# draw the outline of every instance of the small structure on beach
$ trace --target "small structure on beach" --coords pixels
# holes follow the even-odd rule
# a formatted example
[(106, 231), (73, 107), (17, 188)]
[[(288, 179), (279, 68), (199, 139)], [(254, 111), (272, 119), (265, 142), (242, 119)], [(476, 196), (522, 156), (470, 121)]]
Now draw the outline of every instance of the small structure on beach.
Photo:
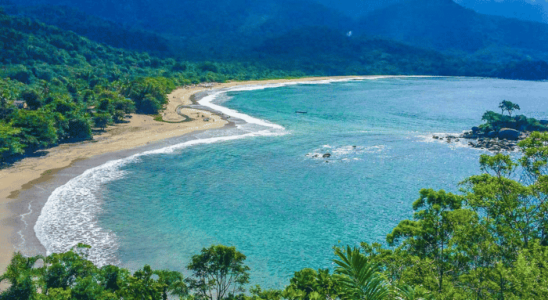
[(86, 110), (87, 112), (92, 114), (96, 113), (96, 107), (94, 106), (88, 106)]
[(25, 102), (27, 101), (21, 100), (15, 100), (14, 102), (13, 100), (13, 105), (17, 107), (19, 109), (27, 109), (28, 107), (27, 103)]

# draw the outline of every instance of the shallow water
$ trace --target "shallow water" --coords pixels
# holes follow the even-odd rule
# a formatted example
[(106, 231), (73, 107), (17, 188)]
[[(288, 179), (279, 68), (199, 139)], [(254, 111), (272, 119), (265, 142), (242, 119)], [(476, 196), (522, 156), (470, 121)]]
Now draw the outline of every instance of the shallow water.
[[(248, 257), (247, 261), (252, 270), (252, 282), (268, 287), (283, 287), (295, 271), (306, 267), (317, 268), (331, 267), (333, 245), (355, 245), (362, 241), (383, 243), (386, 235), (400, 220), (412, 217), (411, 203), (416, 199), (421, 188), (457, 190), (459, 181), (478, 172), (478, 156), (484, 152), (466, 147), (462, 144), (449, 144), (431, 139), (432, 133), (459, 133), (479, 123), (483, 112), (489, 109), (496, 110), (499, 102), (504, 99), (519, 103), (524, 114), (544, 119), (548, 111), (548, 83), (478, 79), (380, 79), (335, 83), (324, 85), (302, 85), (250, 91), (230, 92), (217, 98), (216, 103), (285, 127), (286, 135), (258, 137), (199, 145), (176, 150), (172, 153), (143, 156), (118, 168), (115, 176), (94, 193), (101, 199), (101, 207), (97, 216), (98, 226), (116, 241), (116, 256), (123, 265), (135, 269), (146, 263), (156, 268), (168, 268), (182, 271), (192, 255), (213, 244), (234, 245)], [(326, 153), (333, 155), (327, 159), (313, 157)]]

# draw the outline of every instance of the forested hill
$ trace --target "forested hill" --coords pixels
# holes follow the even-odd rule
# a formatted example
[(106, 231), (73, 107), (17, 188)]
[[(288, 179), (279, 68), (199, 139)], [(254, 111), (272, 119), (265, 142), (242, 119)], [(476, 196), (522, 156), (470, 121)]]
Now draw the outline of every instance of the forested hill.
[[(375, 74), (416, 74), (488, 76), (529, 79), (547, 79), (548, 75), (542, 61), (548, 52), (548, 43), (544, 42), (544, 31), (548, 26), (539, 23), (525, 22), (481, 15), (460, 6), (449, 0), (412, 0), (377, 11), (359, 25), (343, 15), (316, 2), (304, 0), (271, 0), (258, 2), (249, 0), (179, 1), (167, 0), (126, 2), (107, 0), (84, 1), (44, 0), (24, 0), (18, 1), (0, 0), (13, 16), (26, 16), (73, 31), (94, 41), (114, 47), (147, 52), (154, 56), (195, 61), (212, 61), (259, 65), (265, 68), (294, 71), (314, 75)], [(351, 30), (360, 28), (382, 38), (372, 38)], [(66, 50), (66, 40), (53, 37), (57, 46)], [(41, 3), (65, 4), (72, 6), (32, 6)], [(539, 38), (522, 38), (535, 32)], [(416, 45), (411, 48), (402, 42)], [(522, 26), (512, 30), (514, 24)], [(56, 51), (46, 51), (48, 56)], [(24, 48), (21, 52), (32, 51)], [(393, 42), (389, 38), (402, 41)], [(503, 29), (499, 35), (499, 26)]]
[(160, 55), (173, 55), (176, 51), (173, 42), (158, 34), (143, 30), (132, 28), (129, 26), (107, 20), (87, 14), (77, 9), (66, 6), (59, 6), (40, 5), (36, 6), (21, 7), (9, 6), (5, 8), (9, 14), (17, 16), (24, 16), (38, 20), (47, 24), (56, 26), (65, 30), (69, 30), (95, 41), (119, 48), (131, 50), (144, 51)]
[[(126, 49), (144, 51), (156, 55), (194, 61), (257, 62), (276, 68), (285, 65), (294, 69), (303, 68), (308, 71), (332, 74), (363, 68), (355, 65), (360, 61), (369, 63), (374, 59), (371, 55), (377, 50), (384, 54), (386, 49), (376, 49), (374, 44), (362, 42), (383, 39), (386, 45), (390, 44), (390, 54), (399, 57), (414, 58), (412, 73), (416, 73), (489, 76), (499, 76), (528, 79), (546, 79), (548, 75), (543, 73), (542, 61), (548, 61), (548, 24), (521, 21), (479, 14), (450, 0), (396, 0), (383, 3), (374, 2), (360, 6), (366, 11), (377, 9), (359, 21), (325, 5), (341, 9), (358, 4), (351, 0), (344, 1), (335, 6), (322, 0), (267, 0), (263, 1), (235, 0), (192, 1), (188, 0), (139, 0), (129, 2), (108, 0), (80, 1), (56, 0), (20, 0), (16, 1), (0, 0), (0, 4), (9, 5), (10, 14), (30, 17), (85, 36), (94, 41)], [(351, 45), (357, 50), (314, 47), (306, 44), (326, 32), (336, 32), (340, 37), (329, 34), (324, 37), (322, 44), (341, 43), (339, 38), (349, 33), (354, 42), (345, 42), (340, 45)], [(436, 51), (447, 55), (438, 63), (429, 63), (429, 53), (425, 56), (402, 44)], [(463, 62), (457, 73), (447, 66), (446, 59)], [(403, 70), (382, 59), (374, 64), (387, 66), (395, 72)], [(280, 50), (285, 45), (275, 45), (281, 41), (286, 41), (296, 48)], [(365, 71), (383, 71), (388, 69), (374, 67)], [(531, 63), (541, 66), (531, 71)], [(344, 66), (333, 65), (341, 61)], [(302, 39), (290, 41), (290, 37)], [(304, 55), (303, 49), (311, 51)], [(390, 3), (397, 3), (386, 7)]]
[(133, 1), (129, 3), (122, 1), (102, 0), (86, 1), (38, 0), (21, 0), (16, 3), (22, 12), (30, 16), (39, 18), (44, 22), (83, 34), (74, 27), (66, 27), (57, 20), (52, 20), (40, 13), (29, 11), (26, 4), (63, 5), (78, 9), (88, 14), (121, 24), (127, 28), (154, 32), (170, 38), (176, 44), (185, 59), (233, 59), (251, 48), (272, 37), (281, 35), (294, 29), (312, 26), (326, 27), (344, 32), (351, 30), (352, 21), (343, 15), (314, 2), (303, 0), (267, 0), (263, 1), (235, 0), (230, 1), (224, 0), (199, 1), (181, 0)]
[(373, 12), (361, 20), (358, 31), (362, 33), (399, 41), (408, 44), (484, 61), (495, 62), (517, 61), (529, 59), (548, 61), (548, 24), (537, 23), (480, 14), (459, 5), (450, 0), (409, 0)]
[[(473, 62), (409, 46), (395, 42), (356, 36), (347, 36), (347, 32), (323, 26), (308, 26), (289, 30), (274, 37), (256, 41), (252, 44), (242, 43), (242, 48), (235, 46), (220, 57), (204, 50), (202, 46), (185, 48), (179, 40), (172, 41), (154, 33), (144, 32), (140, 43), (132, 44), (142, 31), (130, 29), (121, 25), (95, 17), (88, 16), (74, 9), (63, 7), (37, 8), (27, 7), (9, 10), (16, 15), (31, 15), (85, 35), (89, 38), (109, 46), (95, 45), (90, 49), (87, 45), (90, 41), (82, 39), (75, 34), (62, 31), (54, 27), (41, 26), (49, 30), (42, 29), (33, 32), (43, 34), (43, 49), (29, 48), (24, 45), (33, 39), (19, 39), (6, 46), (12, 47), (4, 63), (11, 65), (5, 76), (18, 78), (27, 84), (33, 77), (42, 78), (46, 76), (38, 71), (37, 61), (59, 64), (68, 64), (74, 67), (84, 64), (97, 63), (97, 58), (102, 62), (119, 66), (115, 73), (128, 76), (127, 72), (137, 72), (127, 66), (136, 65), (150, 68), (154, 74), (160, 74), (155, 70), (162, 67), (163, 60), (153, 56), (130, 52), (127, 56), (145, 56), (134, 61), (120, 60), (120, 54), (105, 57), (105, 53), (121, 51), (110, 46), (115, 46), (146, 51), (152, 55), (159, 54), (163, 57), (186, 58), (187, 51), (203, 51), (204, 59), (222, 61), (228, 64), (250, 64), (265, 69), (286, 71), (292, 74), (324, 75), (369, 74), (416, 74), (490, 76), (497, 75), (493, 71), (502, 67)], [(7, 30), (23, 31), (18, 34), (34, 33), (19, 24), (23, 22), (36, 22), (20, 17), (12, 17)], [(58, 69), (48, 68), (48, 77), (52, 78), (67, 71), (62, 67)], [(34, 51), (42, 51), (42, 55), (36, 55)], [(94, 49), (109, 49), (98, 52)], [(69, 61), (58, 61), (64, 57)], [(114, 75), (108, 73), (107, 77), (112, 78)], [(79, 43), (75, 39), (84, 41)]]
[(363, 37), (349, 37), (336, 31), (325, 28), (310, 27), (292, 31), (278, 37), (267, 40), (261, 46), (254, 48), (252, 52), (255, 60), (262, 61), (278, 68), (289, 70), (302, 70), (308, 73), (332, 75), (343, 74), (360, 74), (417, 75), (421, 74), (438, 75), (483, 76), (494, 76), (500, 66), (468, 61), (455, 57), (444, 55), (434, 51), (425, 50), (386, 40)]
[[(64, 142), (90, 139), (93, 133), (92, 128), (102, 129), (111, 124), (124, 121), (125, 115), (132, 112), (148, 114), (157, 114), (167, 100), (166, 95), (177, 86), (208, 81), (222, 82), (231, 79), (239, 80), (303, 76), (304, 72), (291, 72), (273, 71), (258, 65), (230, 63), (191, 63), (155, 57), (148, 54), (123, 50), (91, 41), (76, 34), (26, 18), (15, 18), (7, 15), (0, 9), (0, 115), (0, 165), (12, 161), (39, 150)], [(16, 100), (23, 100), (27, 106), (26, 110), (16, 105)]]

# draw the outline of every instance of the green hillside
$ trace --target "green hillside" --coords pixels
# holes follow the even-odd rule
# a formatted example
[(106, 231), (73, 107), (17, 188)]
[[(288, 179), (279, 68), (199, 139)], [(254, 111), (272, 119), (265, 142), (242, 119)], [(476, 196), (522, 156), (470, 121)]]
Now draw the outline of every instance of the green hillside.
[[(91, 41), (76, 34), (26, 18), (13, 18), (0, 11), (0, 48), (2, 52), (0, 59), (0, 162), (6, 162), (62, 142), (90, 139), (93, 133), (92, 128), (102, 128), (115, 122), (123, 122), (125, 114), (132, 112), (156, 114), (167, 101), (166, 95), (177, 86), (208, 81), (219, 81), (302, 76), (303, 72), (291, 72), (271, 71), (258, 65), (231, 63), (191, 63), (155, 57), (148, 54), (118, 49)], [(16, 108), (13, 100), (25, 100), (30, 110), (21, 110)], [(88, 110), (88, 106), (96, 106), (94, 113)]]
[(137, 29), (114, 22), (105, 20), (85, 13), (79, 10), (65, 6), (58, 6), (38, 5), (40, 6), (20, 7), (10, 6), (7, 12), (12, 15), (28, 17), (62, 29), (71, 31), (97, 42), (106, 44), (114, 47), (131, 50), (151, 52), (160, 55), (173, 55), (176, 50), (172, 48), (173, 42), (158, 34), (151, 32)]
[(63, 5), (74, 8), (93, 16), (136, 30), (153, 32), (168, 38), (177, 44), (178, 55), (187, 59), (224, 59), (233, 60), (245, 53), (251, 48), (258, 45), (266, 39), (280, 35), (292, 30), (309, 26), (318, 26), (344, 31), (351, 30), (352, 23), (343, 15), (311, 1), (301, 0), (268, 0), (259, 2), (246, 0), (227, 1), (223, 0), (201, 1), (175, 0), (149, 1), (145, 0), (135, 1), (130, 4), (121, 1), (101, 0), (83, 2), (56, 0), (22, 0), (16, 2), (16, 8), (23, 13), (59, 27), (77, 32), (97, 41), (94, 37), (86, 34), (81, 30), (74, 30), (82, 26), (73, 24), (83, 21), (77, 20), (66, 22), (50, 12), (48, 16), (40, 10), (59, 10), (56, 6)]

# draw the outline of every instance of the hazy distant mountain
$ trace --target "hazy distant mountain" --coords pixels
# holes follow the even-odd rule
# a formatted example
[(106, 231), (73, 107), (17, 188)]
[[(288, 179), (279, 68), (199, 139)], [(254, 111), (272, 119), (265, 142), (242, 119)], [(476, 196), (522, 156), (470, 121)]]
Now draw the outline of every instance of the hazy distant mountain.
[(480, 13), (484, 14), (502, 16), (510, 18), (514, 18), (528, 21), (532, 21), (548, 23), (548, 2), (541, 0), (506, 0), (502, 1), (492, 0), (455, 0), (455, 2), (465, 7), (470, 8)]
[[(493, 15), (519, 19), (522, 20), (548, 23), (548, 1), (542, 0), (453, 0), (462, 6), (483, 14)], [(328, 7), (336, 9), (353, 18), (362, 17), (375, 10), (384, 8), (393, 4), (405, 1), (406, 0), (341, 0), (337, 1), (329, 0), (315, 0)]]
[(384, 8), (393, 4), (403, 1), (404, 0), (340, 0), (336, 1), (330, 0), (315, 0), (320, 3), (321, 3), (327, 7), (333, 8), (338, 10), (342, 12), (346, 15), (353, 18), (357, 18), (362, 17), (371, 12), (378, 9)]
[(512, 60), (535, 59), (548, 60), (548, 25), (480, 14), (459, 5), (450, 0), (408, 0), (401, 3), (375, 11), (362, 19), (358, 28), (360, 33), (381, 37), (394, 40), (424, 48), (491, 61), (507, 61)]

